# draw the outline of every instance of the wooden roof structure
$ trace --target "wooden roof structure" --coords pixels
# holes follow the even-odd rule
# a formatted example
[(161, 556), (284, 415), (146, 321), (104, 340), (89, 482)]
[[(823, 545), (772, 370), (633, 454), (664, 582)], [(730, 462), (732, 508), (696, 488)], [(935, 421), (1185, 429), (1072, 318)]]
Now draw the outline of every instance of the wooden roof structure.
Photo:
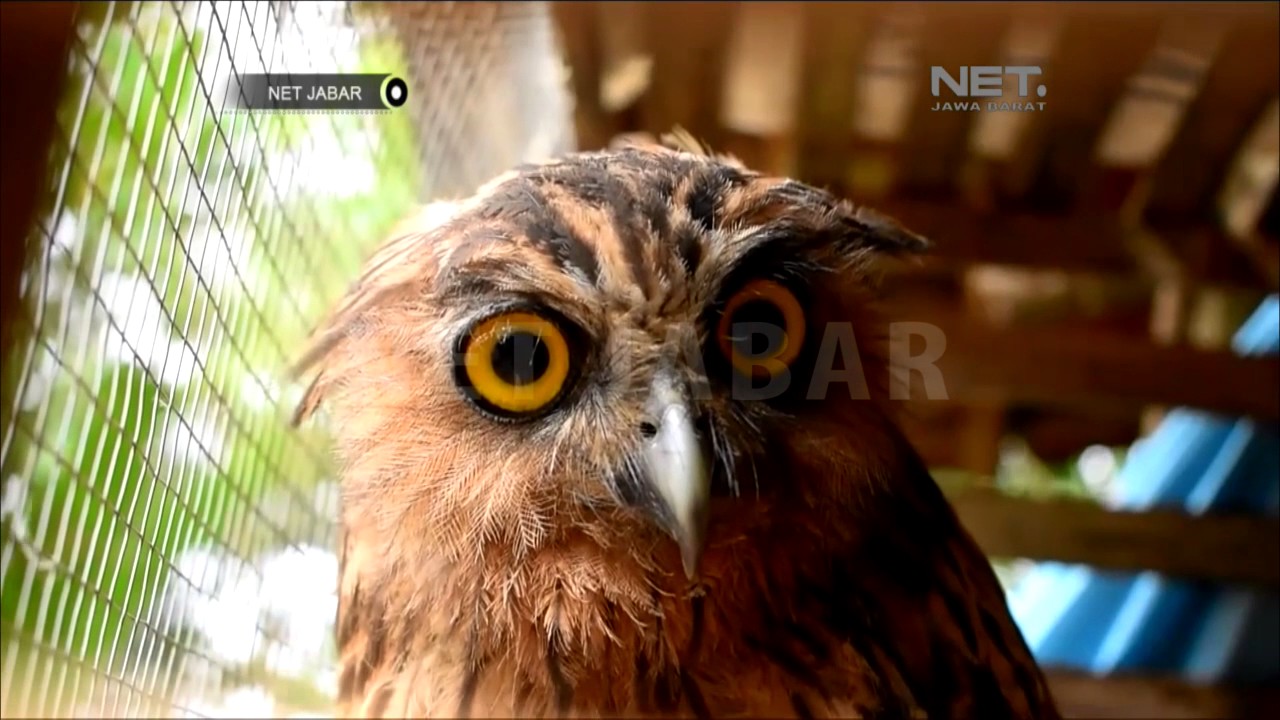
[[(575, 94), (579, 147), (598, 148), (625, 131), (665, 132), (676, 126), (757, 169), (799, 178), (888, 213), (935, 242), (933, 255), (920, 265), (898, 270), (886, 301), (894, 315), (940, 325), (948, 341), (941, 363), (950, 399), (914, 404), (907, 429), (930, 463), (989, 475), (995, 470), (1002, 438), (1020, 435), (1042, 459), (1065, 460), (1092, 444), (1127, 445), (1152, 427), (1164, 407), (1187, 406), (1269, 422), (1280, 420), (1280, 359), (1236, 356), (1229, 346), (1232, 331), (1280, 279), (1280, 4), (1264, 3), (634, 3), (555, 3), (553, 9), (561, 31)], [(1072, 561), (1119, 569), (1155, 569), (1177, 576), (1280, 584), (1280, 525), (1255, 517), (1188, 517), (1176, 512), (1113, 513), (1078, 502), (1035, 503), (971, 490), (955, 497), (960, 514), (991, 554)], [(1063, 679), (1067, 703), (1081, 712), (1230, 715), (1233, 701), (1210, 692), (1113, 679), (1107, 687)], [(955, 79), (963, 66), (1041, 66), (1035, 112), (937, 111), (934, 103), (957, 100), (944, 84), (932, 95), (930, 67), (939, 66)], [(1014, 76), (994, 102), (1021, 101)]]
[[(1029, 436), (1042, 456), (1064, 458), (1091, 442), (1127, 443), (1136, 436), (1144, 407), (1184, 405), (1272, 420), (1280, 418), (1280, 377), (1275, 360), (1237, 357), (1226, 350), (1230, 330), (1280, 280), (1280, 202), (1276, 182), (1280, 116), (1277, 6), (1273, 4), (977, 4), (565, 3), (556, 6), (573, 74), (581, 148), (601, 147), (617, 134), (633, 130), (664, 131), (678, 125), (752, 166), (819, 184), (891, 214), (935, 242), (933, 256), (898, 279), (897, 313), (937, 322), (948, 332), (947, 373), (952, 399), (969, 408), (963, 426), (978, 416)], [(1011, 63), (1013, 57), (1044, 65), (1045, 111), (1034, 113), (930, 112), (929, 67)], [(956, 457), (929, 446), (934, 462), (989, 472), (993, 458), (988, 448)]]

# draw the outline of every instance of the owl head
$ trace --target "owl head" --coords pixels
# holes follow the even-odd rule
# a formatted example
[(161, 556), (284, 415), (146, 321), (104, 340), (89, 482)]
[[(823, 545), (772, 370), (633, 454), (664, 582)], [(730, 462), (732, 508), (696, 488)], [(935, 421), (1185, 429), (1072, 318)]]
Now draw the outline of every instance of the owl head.
[(331, 420), (342, 465), (346, 530), (361, 535), (366, 554), (393, 564), (411, 547), (422, 557), (466, 558), (496, 547), (514, 559), (560, 541), (648, 551), (692, 575), (707, 544), (750, 523), (783, 523), (790, 512), (820, 513), (855, 499), (896, 452), (883, 419), (886, 373), (868, 300), (868, 278), (879, 257), (923, 250), (925, 241), (893, 222), (803, 183), (754, 173), (733, 160), (677, 148), (633, 145), (522, 167), (490, 182), (473, 196), (400, 232), (370, 259), (362, 276), (320, 331), (303, 364), (316, 372), (298, 417), (323, 404)]

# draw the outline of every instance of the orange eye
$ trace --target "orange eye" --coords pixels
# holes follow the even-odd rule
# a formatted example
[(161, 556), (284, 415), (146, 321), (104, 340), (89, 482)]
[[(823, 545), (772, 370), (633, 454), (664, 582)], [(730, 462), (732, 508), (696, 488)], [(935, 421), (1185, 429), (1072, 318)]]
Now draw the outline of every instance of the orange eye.
[(477, 323), (464, 342), (458, 376), (459, 383), (473, 400), (486, 409), (508, 417), (533, 414), (548, 407), (560, 397), (570, 374), (570, 352), (565, 336), (556, 324), (544, 317), (530, 312), (507, 312)]
[(794, 294), (780, 283), (769, 280), (757, 280), (749, 283), (730, 298), (720, 318), (717, 336), (721, 351), (739, 372), (749, 376), (769, 376), (776, 375), (796, 360), (803, 346), (806, 327), (804, 312)]

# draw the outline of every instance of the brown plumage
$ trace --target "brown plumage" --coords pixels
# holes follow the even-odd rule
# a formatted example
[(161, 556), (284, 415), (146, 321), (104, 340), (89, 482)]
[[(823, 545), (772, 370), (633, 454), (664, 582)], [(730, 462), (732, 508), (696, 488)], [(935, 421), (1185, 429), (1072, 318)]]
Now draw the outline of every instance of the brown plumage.
[[(867, 280), (880, 256), (921, 251), (924, 241), (890, 221), (795, 181), (760, 176), (727, 159), (708, 156), (683, 137), (671, 142), (693, 152), (634, 144), (516, 169), (458, 204), (448, 221), (404, 231), (383, 247), (317, 337), (303, 364), (316, 372), (298, 418), (324, 405), (336, 436), (344, 491), (342, 570), (338, 624), (341, 712), (356, 716), (662, 716), (1056, 718), (1046, 684), (1010, 616), (997, 578), (894, 423)], [(826, 329), (841, 323), (854, 327), (869, 393), (853, 393), (837, 382), (820, 398), (808, 393)], [(735, 382), (771, 357), (775, 370), (756, 379), (789, 378), (775, 398), (749, 397)], [(742, 345), (732, 335), (743, 317), (785, 329), (786, 342)]]

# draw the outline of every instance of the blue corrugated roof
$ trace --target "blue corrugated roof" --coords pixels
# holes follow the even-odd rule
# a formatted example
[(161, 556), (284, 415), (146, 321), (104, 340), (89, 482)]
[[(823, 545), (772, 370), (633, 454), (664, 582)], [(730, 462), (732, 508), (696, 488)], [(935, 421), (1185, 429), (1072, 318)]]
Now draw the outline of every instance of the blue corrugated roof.
[[(1222, 587), (1165, 578), (1153, 573), (1108, 573), (1057, 563), (1040, 563), (1010, 594), (1010, 605), (1034, 652), (1043, 663), (1081, 668), (1096, 672), (1131, 671), (1179, 672), (1198, 680), (1262, 680), (1280, 675), (1280, 598), (1272, 591)], [(1136, 510), (1159, 506), (1179, 506), (1192, 513), (1212, 511), (1249, 511), (1274, 515), (1280, 512), (1280, 436), (1275, 425), (1180, 408), (1170, 412), (1152, 435), (1134, 444), (1118, 477), (1119, 507)], [(1274, 354), (1280, 352), (1280, 295), (1268, 297), (1238, 331), (1232, 345), (1239, 354)]]

